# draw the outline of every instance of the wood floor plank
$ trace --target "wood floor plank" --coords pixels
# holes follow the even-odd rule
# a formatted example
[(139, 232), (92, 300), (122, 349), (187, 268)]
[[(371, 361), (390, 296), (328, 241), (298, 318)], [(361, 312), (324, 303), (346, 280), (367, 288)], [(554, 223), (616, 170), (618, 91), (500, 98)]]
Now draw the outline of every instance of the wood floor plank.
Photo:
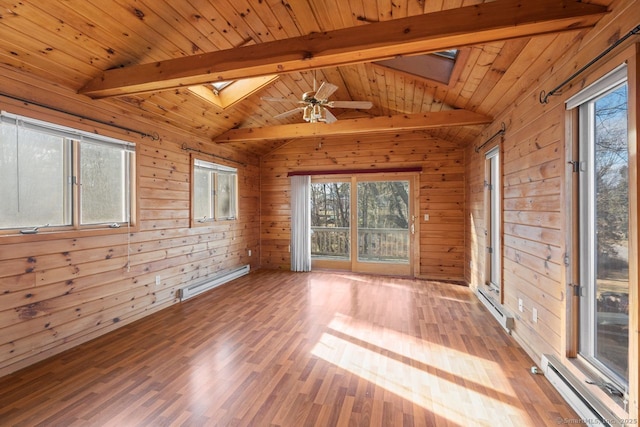
[(168, 308), (59, 355), (0, 379), (0, 424), (20, 426), (151, 426), (424, 426), (554, 426), (559, 418), (578, 419), (544, 378), (528, 374), (533, 361), (495, 322), (467, 287), (447, 283), (329, 272), (298, 273), (259, 270), (190, 300)]

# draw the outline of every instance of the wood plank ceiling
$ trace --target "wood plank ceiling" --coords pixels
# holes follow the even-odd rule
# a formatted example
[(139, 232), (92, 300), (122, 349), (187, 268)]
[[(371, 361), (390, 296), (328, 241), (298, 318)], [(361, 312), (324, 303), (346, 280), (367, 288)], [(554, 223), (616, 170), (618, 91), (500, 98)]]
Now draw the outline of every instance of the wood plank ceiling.
[[(183, 1), (163, 0), (49, 0), (45, 2), (10, 2), (4, 0), (0, 13), (0, 62), (73, 91), (79, 91), (107, 70), (231, 49), (251, 43), (259, 44), (353, 27), (361, 27), (363, 32), (374, 23), (485, 3), (480, 0), (198, 0)], [(224, 110), (196, 95), (186, 87), (92, 100), (96, 103), (109, 103), (130, 114), (171, 125), (180, 130), (213, 141), (232, 129), (265, 127), (303, 122), (300, 113), (279, 120), (272, 117), (297, 106), (294, 102), (278, 103), (263, 101), (261, 97), (283, 97), (295, 100), (314, 86), (314, 80), (331, 82), (340, 88), (330, 97), (335, 100), (364, 100), (373, 102), (373, 108), (366, 111), (333, 109), (340, 120), (358, 117), (409, 115), (464, 109), (489, 117), (496, 115), (526, 90), (529, 82), (521, 78), (527, 69), (533, 77), (545, 71), (550, 56), (563, 54), (565, 47), (556, 43), (558, 35), (552, 33), (526, 38), (519, 38), (463, 47), (454, 81), (445, 84), (378, 67), (369, 62), (290, 72), (239, 102)], [(483, 130), (485, 125), (463, 123), (462, 125), (426, 130), (437, 137), (469, 145)], [(261, 155), (275, 148), (281, 143), (255, 141), (224, 144)], [(581, 2), (608, 6), (612, 0), (594, 0)], [(576, 38), (585, 33), (573, 30)], [(522, 1), (522, 7), (535, 3)]]

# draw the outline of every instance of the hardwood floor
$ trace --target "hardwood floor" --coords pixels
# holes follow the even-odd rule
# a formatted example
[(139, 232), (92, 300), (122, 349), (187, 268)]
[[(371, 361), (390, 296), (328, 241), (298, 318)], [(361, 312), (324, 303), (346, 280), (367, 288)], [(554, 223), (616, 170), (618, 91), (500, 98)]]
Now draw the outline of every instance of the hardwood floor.
[(426, 281), (323, 272), (305, 273), (258, 271), (183, 303), (178, 304), (88, 343), (9, 376), (0, 379), (0, 425), (37, 426), (370, 426), (556, 426), (558, 420), (578, 418), (542, 376), (528, 373), (533, 361), (506, 335), (466, 287)]

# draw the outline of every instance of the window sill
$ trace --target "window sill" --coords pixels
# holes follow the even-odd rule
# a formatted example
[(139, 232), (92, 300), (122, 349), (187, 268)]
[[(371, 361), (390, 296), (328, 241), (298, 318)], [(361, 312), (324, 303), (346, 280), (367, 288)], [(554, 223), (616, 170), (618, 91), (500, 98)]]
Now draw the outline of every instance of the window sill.
[(73, 238), (123, 234), (138, 232), (138, 226), (133, 226), (121, 225), (120, 227), (114, 228), (107, 226), (103, 226), (90, 228), (70, 229), (54, 229), (48, 230), (44, 228), (33, 234), (21, 234), (19, 230), (14, 230), (0, 231), (0, 244), (5, 244), (46, 241)]
[(624, 419), (628, 418), (628, 410), (623, 397), (615, 396), (606, 392), (596, 384), (587, 384), (586, 379), (598, 383), (607, 382), (611, 382), (594, 368), (583, 358), (579, 356), (575, 358), (567, 358), (568, 363), (564, 365), (577, 377), (584, 380), (591, 392), (599, 401), (613, 412), (620, 419)]
[(236, 223), (238, 221), (237, 217), (232, 219), (211, 220), (203, 222), (194, 221), (196, 222), (191, 221), (191, 228), (210, 227), (225, 225)]

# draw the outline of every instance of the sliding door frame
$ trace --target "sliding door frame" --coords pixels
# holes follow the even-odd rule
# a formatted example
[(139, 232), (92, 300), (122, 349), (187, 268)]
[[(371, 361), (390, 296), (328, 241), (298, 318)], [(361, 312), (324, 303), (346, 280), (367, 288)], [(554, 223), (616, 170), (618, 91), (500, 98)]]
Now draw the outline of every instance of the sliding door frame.
[[(381, 173), (317, 176), (312, 177), (312, 183), (350, 182), (351, 201), (350, 206), (350, 260), (333, 260), (312, 258), (312, 269), (324, 269), (348, 271), (372, 274), (415, 277), (418, 272), (420, 250), (419, 245), (420, 223), (418, 219), (417, 210), (419, 206), (419, 172), (390, 172)], [(408, 264), (381, 263), (358, 261), (357, 222), (357, 183), (362, 182), (379, 182), (382, 181), (409, 181), (409, 204), (408, 209), (409, 235)]]

